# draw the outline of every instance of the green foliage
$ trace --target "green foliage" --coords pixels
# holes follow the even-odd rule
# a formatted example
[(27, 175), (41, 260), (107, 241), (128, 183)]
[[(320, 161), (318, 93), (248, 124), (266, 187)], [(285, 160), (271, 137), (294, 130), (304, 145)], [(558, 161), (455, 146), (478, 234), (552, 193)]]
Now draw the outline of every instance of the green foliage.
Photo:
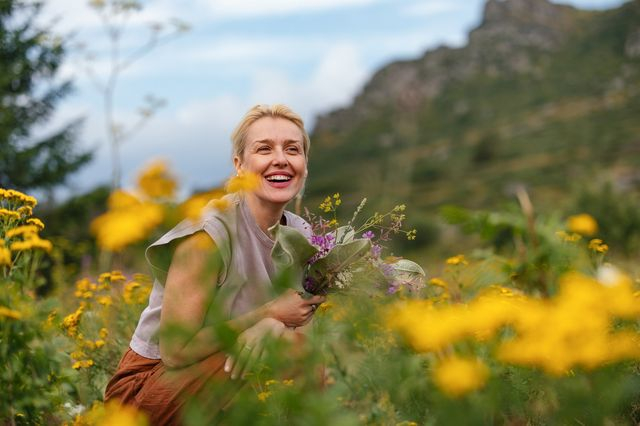
[(3, 0), (0, 6), (0, 67), (3, 71), (0, 77), (0, 186), (20, 188), (50, 188), (63, 182), (67, 176), (88, 162), (92, 155), (88, 152), (79, 152), (73, 147), (80, 120), (75, 121), (42, 138), (33, 138), (35, 127), (46, 123), (51, 116), (57, 103), (69, 93), (71, 86), (69, 82), (57, 83), (55, 79), (65, 52), (63, 41), (37, 26), (35, 20), (42, 5), (18, 0)]

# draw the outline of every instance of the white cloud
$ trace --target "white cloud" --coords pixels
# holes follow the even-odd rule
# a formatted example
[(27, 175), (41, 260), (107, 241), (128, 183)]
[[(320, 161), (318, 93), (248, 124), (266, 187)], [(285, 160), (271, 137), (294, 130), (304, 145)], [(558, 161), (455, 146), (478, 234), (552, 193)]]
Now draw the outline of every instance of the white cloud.
[(261, 16), (290, 15), (294, 14), (307, 13), (357, 6), (360, 6), (372, 4), (381, 0), (271, 0), (267, 1), (263, 0), (204, 0), (201, 2), (207, 5), (213, 19), (243, 18)]
[(437, 0), (435, 1), (420, 1), (409, 4), (401, 9), (401, 14), (404, 15), (414, 17), (431, 17), (442, 13), (449, 12), (461, 9), (462, 5), (458, 3), (450, 1), (441, 1)]

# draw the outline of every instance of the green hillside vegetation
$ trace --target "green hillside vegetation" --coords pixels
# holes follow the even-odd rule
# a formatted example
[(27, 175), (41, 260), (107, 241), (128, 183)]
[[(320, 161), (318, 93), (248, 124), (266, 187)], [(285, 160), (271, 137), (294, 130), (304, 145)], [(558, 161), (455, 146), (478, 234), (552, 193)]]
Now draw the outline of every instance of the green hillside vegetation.
[[(468, 45), (458, 49), (441, 48), (413, 61), (388, 65), (374, 77), (351, 107), (320, 118), (312, 139), (311, 181), (306, 195), (311, 204), (324, 195), (340, 190), (357, 202), (360, 196), (382, 195), (375, 200), (380, 208), (399, 202), (405, 202), (422, 216), (436, 214), (440, 205), (451, 204), (472, 208), (494, 208), (512, 198), (516, 185), (525, 185), (537, 207), (571, 210), (585, 191), (596, 191), (607, 182), (626, 199), (637, 195), (640, 183), (640, 59), (629, 44), (631, 35), (640, 30), (640, 1), (632, 1), (614, 10), (593, 13), (538, 1), (541, 6), (562, 8), (566, 32), (554, 46), (527, 45), (505, 38), (492, 45), (472, 37)], [(363, 107), (369, 92), (387, 90), (376, 86), (380, 80), (394, 81), (393, 72), (412, 67), (423, 81), (437, 79), (440, 72), (446, 81), (438, 94), (431, 98), (418, 95), (411, 99), (411, 89), (395, 98), (391, 88), (387, 102)], [(437, 55), (445, 57), (431, 73), (425, 73), (425, 64)], [(485, 21), (475, 32), (492, 30), (485, 11)], [(537, 22), (535, 29), (543, 34), (554, 29), (541, 27)], [(525, 31), (528, 22), (513, 22)], [(502, 20), (517, 19), (505, 15)]]

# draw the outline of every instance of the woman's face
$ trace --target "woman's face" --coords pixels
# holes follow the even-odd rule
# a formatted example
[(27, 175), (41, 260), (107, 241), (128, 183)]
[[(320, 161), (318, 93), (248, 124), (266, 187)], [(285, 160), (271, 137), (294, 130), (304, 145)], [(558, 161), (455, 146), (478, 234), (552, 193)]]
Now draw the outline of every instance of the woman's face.
[(303, 147), (303, 136), (299, 128), (292, 122), (283, 118), (263, 117), (254, 122), (249, 128), (246, 139), (246, 144), (242, 158), (234, 156), (234, 164), (238, 172), (250, 172), (256, 174), (260, 179), (260, 185), (253, 194), (261, 201), (283, 206), (296, 196), (302, 188), (307, 174), (306, 157)]

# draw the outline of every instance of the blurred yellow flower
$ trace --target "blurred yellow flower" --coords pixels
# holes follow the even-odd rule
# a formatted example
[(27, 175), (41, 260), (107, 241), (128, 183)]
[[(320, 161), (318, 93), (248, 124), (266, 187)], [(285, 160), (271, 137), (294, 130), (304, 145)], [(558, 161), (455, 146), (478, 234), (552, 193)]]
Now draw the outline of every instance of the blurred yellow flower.
[(16, 219), (18, 219), (20, 218), (20, 214), (18, 212), (10, 210), (4, 208), (0, 208), (0, 216), (4, 216)]
[(449, 265), (468, 265), (468, 261), (466, 260), (464, 255), (460, 254), (455, 256), (447, 258), (446, 260), (446, 264)]
[(142, 304), (147, 302), (149, 294), (151, 293), (151, 286), (147, 284), (143, 285), (135, 281), (131, 281), (124, 285), (123, 296), (125, 303), (130, 304)]
[(193, 220), (199, 219), (201, 215), (206, 208), (210, 208), (225, 207), (218, 210), (224, 210), (228, 206), (228, 202), (222, 200), (222, 198), (225, 194), (225, 192), (219, 189), (215, 189), (207, 192), (194, 195), (181, 204), (180, 208), (180, 212), (183, 217)]
[(164, 217), (164, 212), (161, 206), (150, 202), (142, 202), (130, 194), (123, 191), (115, 191), (110, 197), (108, 202), (110, 210), (94, 219), (91, 224), (91, 232), (96, 236), (98, 244), (101, 248), (113, 251), (119, 251), (132, 244), (140, 241), (147, 237), (152, 230), (161, 223)]
[(450, 397), (457, 398), (483, 387), (489, 375), (489, 370), (480, 360), (455, 357), (451, 357), (437, 363), (433, 372), (433, 380), (441, 391)]
[(44, 225), (44, 224), (40, 219), (36, 218), (30, 218), (25, 222), (29, 225), (32, 225), (37, 227), (39, 230), (43, 230), (45, 226)]
[(260, 180), (259, 176), (253, 173), (247, 172), (243, 172), (238, 175), (233, 177), (229, 179), (226, 185), (226, 189), (229, 193), (242, 192), (250, 192), (257, 188), (260, 184)]
[(100, 348), (104, 346), (105, 345), (105, 341), (101, 339), (94, 341), (94, 343), (96, 348)]
[(7, 248), (3, 246), (0, 246), (0, 266), (11, 266), (12, 264), (11, 251)]
[(22, 316), (21, 312), (14, 310), (8, 308), (3, 306), (0, 306), (0, 318), (7, 318), (11, 319), (18, 320), (22, 318)]
[(591, 239), (588, 245), (588, 248), (593, 251), (599, 253), (606, 253), (608, 250), (608, 245), (604, 243), (601, 239)]
[(591, 215), (584, 213), (576, 215), (570, 216), (567, 220), (567, 229), (571, 232), (580, 234), (584, 236), (590, 236), (595, 234), (598, 230), (598, 225), (595, 219)]
[(271, 396), (272, 392), (270, 391), (265, 391), (258, 393), (257, 397), (259, 401), (264, 402)]
[(10, 229), (6, 232), (5, 237), (8, 238), (12, 238), (16, 236), (22, 235), (26, 237), (33, 235), (38, 233), (39, 228), (34, 225), (25, 225)]
[(72, 368), (77, 370), (82, 369), (86, 369), (91, 367), (94, 365), (94, 361), (90, 359), (89, 360), (85, 360), (77, 361), (76, 362), (72, 364)]
[(429, 280), (429, 284), (434, 286), (439, 287), (446, 289), (448, 289), (448, 284), (442, 279), (438, 277), (434, 277)]
[(175, 195), (177, 184), (175, 176), (169, 170), (165, 161), (158, 160), (153, 162), (143, 170), (138, 177), (137, 184), (142, 193), (146, 196), (153, 199), (173, 199)]
[(566, 242), (576, 242), (583, 238), (580, 234), (574, 233), (568, 233), (564, 231), (557, 231), (556, 234), (560, 239)]
[(74, 420), (73, 426), (149, 426), (148, 417), (141, 411), (132, 406), (127, 405), (123, 405), (116, 401), (110, 401), (105, 404), (99, 402), (95, 402), (91, 409), (81, 415), (77, 416)]

